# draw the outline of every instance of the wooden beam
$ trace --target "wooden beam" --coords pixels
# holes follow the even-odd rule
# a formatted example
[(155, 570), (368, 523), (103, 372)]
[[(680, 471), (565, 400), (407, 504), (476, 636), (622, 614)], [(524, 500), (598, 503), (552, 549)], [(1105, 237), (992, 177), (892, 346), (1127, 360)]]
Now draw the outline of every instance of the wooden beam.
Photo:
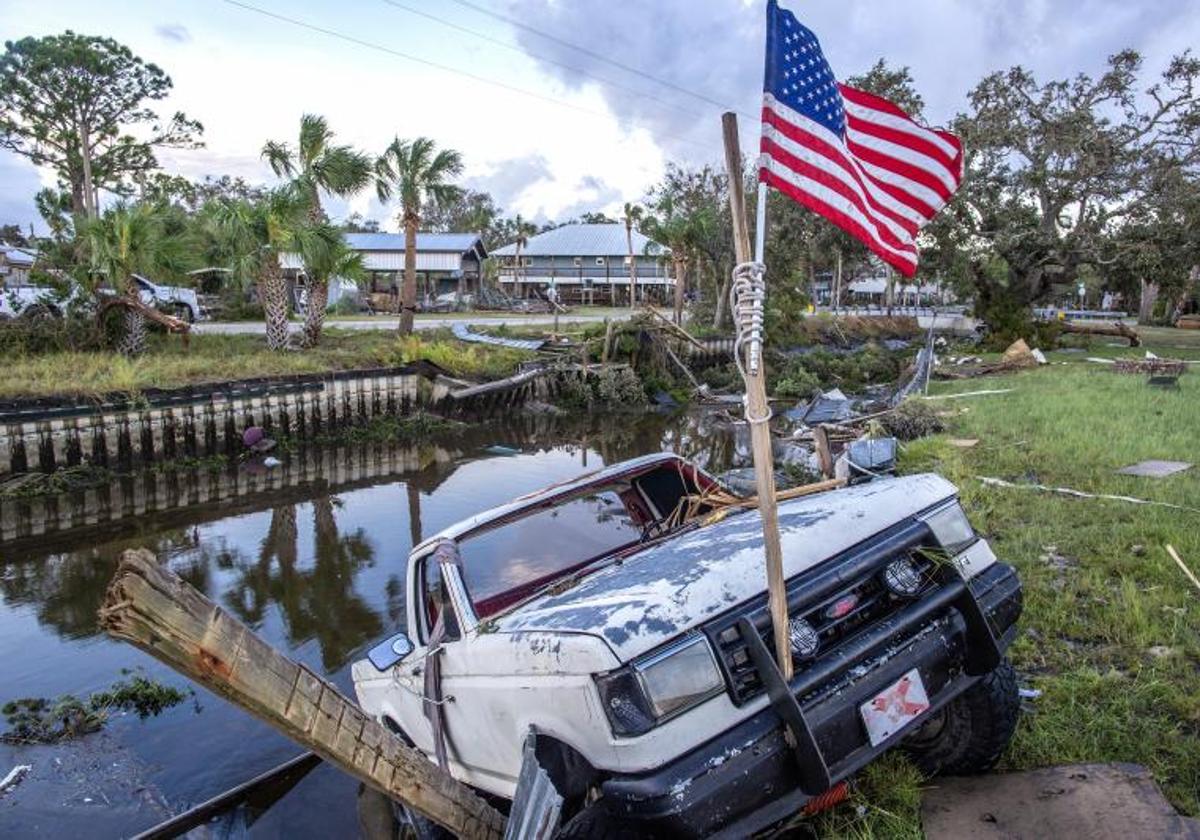
[[(790, 681), (793, 671), (788, 633), (787, 596), (783, 569), (770, 430), (766, 422), (749, 423), (763, 533), (770, 615), (772, 620), (777, 661), (785, 680)], [(722, 122), (736, 257), (738, 264), (751, 262), (753, 258), (746, 216), (743, 175), (736, 114), (728, 111), (723, 116)], [(747, 401), (746, 410), (747, 417), (768, 417), (769, 411), (763, 368), (761, 364), (756, 374), (746, 376)]]
[(111, 636), (129, 642), (184, 675), (204, 685), (354, 777), (432, 819), (462, 837), (500, 840), (504, 831), (504, 817), (470, 789), (430, 762), (422, 753), (410, 747), (338, 691), (333, 684), (286, 657), (183, 580), (159, 564), (153, 553), (143, 549), (124, 552), (99, 614), (100, 626)]

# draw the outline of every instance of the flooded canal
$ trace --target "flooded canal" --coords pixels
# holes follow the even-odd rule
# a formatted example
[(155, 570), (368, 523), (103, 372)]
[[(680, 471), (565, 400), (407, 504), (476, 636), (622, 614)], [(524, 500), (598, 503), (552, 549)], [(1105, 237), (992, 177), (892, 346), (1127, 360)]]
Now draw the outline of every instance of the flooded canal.
[[(98, 634), (95, 614), (123, 549), (148, 546), (170, 567), (285, 653), (329, 678), (352, 697), (350, 666), (373, 642), (405, 627), (403, 594), (406, 556), (412, 544), (471, 514), (551, 483), (648, 452), (674, 450), (717, 472), (740, 465), (733, 433), (717, 414), (575, 419), (536, 417), (472, 427), (435, 442), (408, 447), (380, 443), (283, 455), (294, 482), (202, 504), (182, 492), (154, 512), (43, 530), (0, 545), (0, 703), (23, 697), (89, 696), (134, 670), (182, 689), (188, 682), (141, 652)], [(265, 725), (199, 687), (194, 698), (144, 722), (132, 714), (114, 718), (101, 733), (53, 747), (0, 744), (0, 777), (17, 763), (34, 766), (25, 782), (0, 799), (0, 836), (69, 835), (112, 837), (133, 834), (296, 756), (300, 749)], [(213, 827), (215, 836), (352, 836), (361, 833), (356, 781), (322, 764), (261, 815), (242, 810)], [(36, 509), (46, 517), (81, 501), (63, 499)], [(399, 465), (390, 471), (339, 468), (363, 463)], [(178, 475), (171, 487), (187, 485)]]

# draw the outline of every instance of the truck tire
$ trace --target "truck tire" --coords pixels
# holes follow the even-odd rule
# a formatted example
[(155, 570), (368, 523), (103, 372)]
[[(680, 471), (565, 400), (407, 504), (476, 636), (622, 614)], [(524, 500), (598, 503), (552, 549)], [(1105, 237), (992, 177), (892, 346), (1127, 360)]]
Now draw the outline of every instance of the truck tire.
[(580, 811), (563, 824), (555, 836), (555, 840), (634, 840), (638, 835), (630, 829), (622, 826), (610, 816), (602, 801), (594, 803)]
[(996, 668), (951, 702), (905, 740), (904, 747), (916, 764), (927, 774), (966, 775), (986, 772), (994, 766), (1009, 743), (1015, 731), (1020, 711), (1020, 703), (1016, 673), (1006, 657)]

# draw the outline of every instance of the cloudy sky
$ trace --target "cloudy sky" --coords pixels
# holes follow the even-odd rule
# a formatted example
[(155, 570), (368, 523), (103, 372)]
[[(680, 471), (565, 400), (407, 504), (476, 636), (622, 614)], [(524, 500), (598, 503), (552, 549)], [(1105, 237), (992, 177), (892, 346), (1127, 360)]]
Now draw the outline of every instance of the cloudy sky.
[[(205, 124), (205, 149), (159, 153), (165, 169), (192, 177), (231, 173), (259, 183), (272, 180), (258, 153), (266, 139), (290, 140), (304, 111), (324, 114), (343, 141), (377, 152), (394, 136), (427, 135), (464, 153), (467, 185), (489, 190), (508, 211), (539, 219), (564, 219), (595, 208), (612, 212), (625, 201), (641, 198), (669, 160), (697, 163), (720, 161), (719, 114), (728, 108), (752, 115), (760, 92), (764, 0), (182, 0), (0, 0), (0, 35), (5, 40), (72, 30), (114, 37), (171, 74), (175, 91), (160, 111), (182, 110)], [(819, 35), (831, 64), (840, 77), (862, 72), (879, 58), (911, 67), (932, 122), (945, 121), (964, 106), (966, 92), (984, 74), (1020, 62), (1046, 77), (1098, 71), (1106, 55), (1130, 45), (1144, 52), (1148, 68), (1161, 69), (1169, 56), (1200, 40), (1200, 2), (1175, 0), (783, 0)], [(0, 222), (36, 222), (31, 195), (54, 178), (6, 152), (0, 152)], [(393, 211), (366, 194), (330, 209), (337, 215), (357, 210), (394, 226)], [(753, 144), (753, 119), (742, 117), (743, 145)]]

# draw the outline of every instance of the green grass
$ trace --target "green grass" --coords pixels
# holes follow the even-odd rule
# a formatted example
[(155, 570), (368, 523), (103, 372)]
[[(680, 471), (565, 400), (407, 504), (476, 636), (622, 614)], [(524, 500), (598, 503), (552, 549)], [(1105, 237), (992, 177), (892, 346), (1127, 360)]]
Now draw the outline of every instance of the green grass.
[(391, 331), (327, 330), (319, 348), (292, 352), (270, 352), (261, 335), (194, 335), (186, 349), (178, 339), (154, 335), (149, 352), (132, 361), (110, 351), (11, 354), (0, 357), (0, 399), (54, 395), (93, 396), (115, 392), (135, 394), (150, 388), (166, 388), (250, 378), (398, 365), (426, 357), (459, 377), (489, 379), (510, 375), (529, 354), (508, 349), (465, 344), (453, 338), (448, 330), (430, 331), (402, 340)]
[[(1116, 375), (1106, 366), (1084, 361), (1085, 356), (1142, 355), (1144, 351), (1092, 345), (1086, 354), (1051, 352), (1049, 366), (1022, 373), (933, 385), (933, 394), (1010, 387), (1013, 393), (931, 403), (941, 411), (954, 412), (945, 434), (904, 445), (902, 471), (937, 470), (959, 486), (967, 511), (1001, 558), (1017, 567), (1026, 590), (1022, 632), (1010, 653), (1025, 685), (1044, 691), (1026, 715), (999, 769), (1027, 769), (1074, 762), (1134, 762), (1148, 766), (1174, 805), (1185, 814), (1200, 815), (1200, 596), (1163, 549), (1170, 543), (1200, 575), (1200, 513), (983, 486), (975, 477), (982, 475), (1200, 507), (1200, 466), (1163, 480), (1114, 475), (1115, 469), (1147, 458), (1200, 462), (1200, 368), (1183, 375), (1179, 392), (1149, 389), (1144, 377)], [(919, 837), (919, 792), (924, 782), (897, 756), (863, 775), (853, 801), (817, 822), (822, 837)], [(1161, 356), (1199, 357), (1200, 338), (1183, 330), (1147, 331), (1147, 347)], [(973, 449), (955, 448), (949, 438), (978, 438)]]

